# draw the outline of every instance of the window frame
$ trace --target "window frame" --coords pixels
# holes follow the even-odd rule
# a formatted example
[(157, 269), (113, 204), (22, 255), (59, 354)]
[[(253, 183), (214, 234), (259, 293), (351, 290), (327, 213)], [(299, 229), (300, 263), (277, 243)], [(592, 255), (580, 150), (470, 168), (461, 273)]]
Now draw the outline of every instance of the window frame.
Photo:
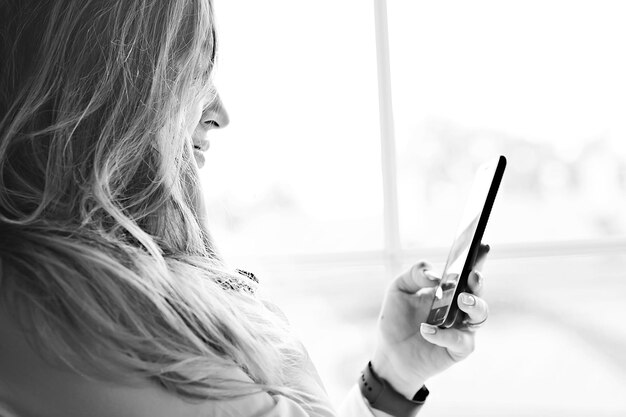
[[(275, 269), (280, 269), (286, 266), (312, 267), (362, 266), (383, 265), (390, 275), (399, 273), (402, 267), (419, 259), (435, 259), (444, 260), (450, 248), (427, 246), (409, 249), (403, 247), (400, 235), (395, 132), (391, 79), (389, 37), (386, 0), (373, 0), (378, 87), (382, 182), (383, 188), (383, 230), (384, 244), (382, 250), (329, 253), (285, 254), (236, 257), (235, 261), (254, 264), (262, 263)], [(626, 236), (567, 240), (555, 240), (531, 242), (512, 242), (499, 244), (490, 254), (490, 258), (499, 259), (528, 258), (544, 258), (558, 256), (578, 256), (626, 252)]]

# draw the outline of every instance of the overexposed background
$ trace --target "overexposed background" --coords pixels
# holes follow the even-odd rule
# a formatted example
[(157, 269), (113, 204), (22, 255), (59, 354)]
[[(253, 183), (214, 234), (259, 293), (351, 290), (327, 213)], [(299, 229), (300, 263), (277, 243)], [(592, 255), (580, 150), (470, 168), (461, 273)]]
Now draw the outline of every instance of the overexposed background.
[(216, 0), (220, 50), (216, 82), (232, 120), (228, 128), (214, 133), (203, 176), (214, 234), (226, 258), (240, 268), (255, 272), (264, 284), (264, 292), (285, 310), (318, 366), (333, 401), (339, 403), (373, 352), (376, 318), (385, 288), (395, 274), (423, 257), (442, 267), (476, 167), (493, 156), (505, 154), (509, 165), (484, 238), (493, 248), (485, 267), (487, 299), (491, 308), (490, 322), (479, 332), (477, 350), (469, 359), (428, 382), (432, 394), (422, 414), (433, 416), (477, 415), (486, 416), (617, 416), (626, 414), (626, 304), (622, 299), (626, 285), (626, 27), (626, 3), (619, 1), (508, 1), (388, 2), (388, 20), (396, 152), (393, 167), (397, 177), (399, 230), (395, 247), (386, 240), (381, 144), (391, 138), (380, 134), (374, 1), (353, 0), (302, 2), (283, 0)]

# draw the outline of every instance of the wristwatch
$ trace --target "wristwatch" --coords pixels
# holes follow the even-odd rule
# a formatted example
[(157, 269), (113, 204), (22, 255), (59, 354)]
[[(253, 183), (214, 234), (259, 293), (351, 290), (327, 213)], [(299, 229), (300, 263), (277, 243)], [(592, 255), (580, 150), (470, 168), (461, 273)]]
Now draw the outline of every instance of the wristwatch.
[(425, 385), (416, 393), (412, 399), (408, 399), (404, 396), (396, 391), (384, 380), (377, 376), (372, 368), (371, 362), (368, 362), (359, 379), (359, 387), (362, 394), (369, 403), (371, 407), (375, 409), (397, 417), (412, 417), (416, 415), (424, 403), (429, 393)]

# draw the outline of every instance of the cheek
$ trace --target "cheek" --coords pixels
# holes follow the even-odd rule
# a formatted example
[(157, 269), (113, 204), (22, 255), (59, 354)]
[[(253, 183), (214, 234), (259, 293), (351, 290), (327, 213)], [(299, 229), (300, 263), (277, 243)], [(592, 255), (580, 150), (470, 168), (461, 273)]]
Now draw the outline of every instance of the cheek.
[(190, 109), (189, 114), (186, 120), (187, 127), (187, 131), (190, 137), (192, 136), (196, 128), (200, 121), (202, 114), (202, 107), (199, 102)]

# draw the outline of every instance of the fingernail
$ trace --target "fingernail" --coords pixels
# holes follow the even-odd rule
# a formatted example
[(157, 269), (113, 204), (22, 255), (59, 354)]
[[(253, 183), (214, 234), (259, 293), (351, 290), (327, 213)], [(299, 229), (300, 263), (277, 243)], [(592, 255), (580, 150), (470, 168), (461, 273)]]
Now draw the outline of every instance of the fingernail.
[(429, 325), (425, 323), (422, 323), (421, 326), (421, 330), (423, 333), (430, 334), (435, 334), (437, 330), (436, 331), (436, 327)]
[(461, 299), (462, 303), (466, 305), (471, 306), (475, 305), (475, 298), (471, 295), (466, 293), (462, 293), (461, 295)]
[(439, 277), (438, 277), (431, 272), (430, 270), (423, 270), (423, 273), (426, 278), (432, 281), (436, 281), (439, 280)]

